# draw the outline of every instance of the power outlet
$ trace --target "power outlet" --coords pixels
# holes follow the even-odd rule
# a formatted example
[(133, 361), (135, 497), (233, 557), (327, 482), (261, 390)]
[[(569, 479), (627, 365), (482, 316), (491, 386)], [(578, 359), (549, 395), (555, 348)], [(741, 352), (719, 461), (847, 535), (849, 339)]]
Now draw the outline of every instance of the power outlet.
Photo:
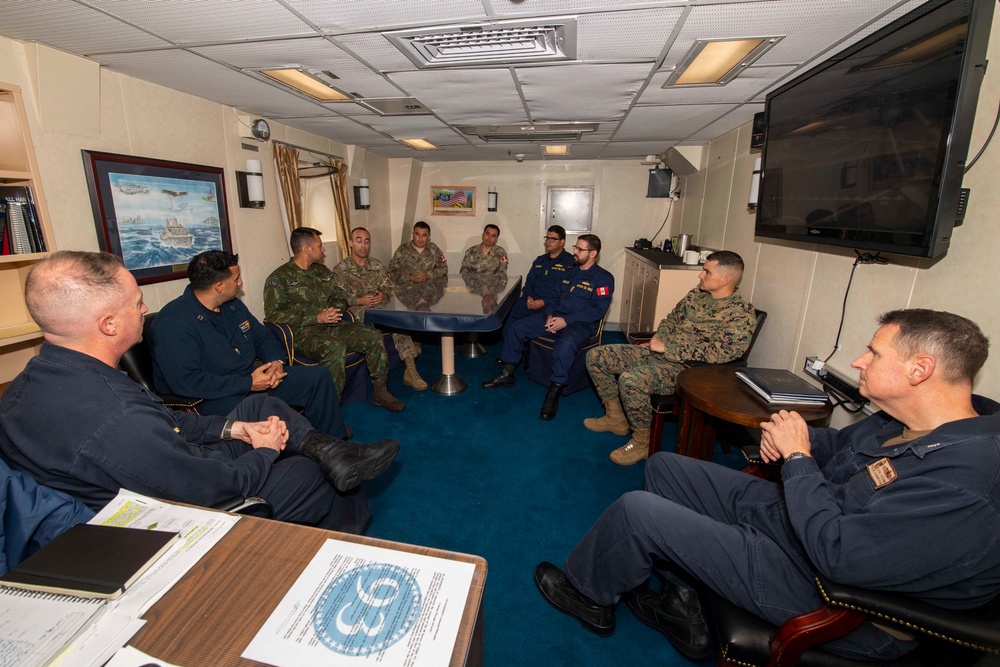
[(804, 371), (821, 382), (825, 389), (835, 394), (841, 398), (856, 404), (863, 404), (868, 402), (861, 394), (857, 384), (830, 369), (815, 357), (807, 357), (804, 366)]

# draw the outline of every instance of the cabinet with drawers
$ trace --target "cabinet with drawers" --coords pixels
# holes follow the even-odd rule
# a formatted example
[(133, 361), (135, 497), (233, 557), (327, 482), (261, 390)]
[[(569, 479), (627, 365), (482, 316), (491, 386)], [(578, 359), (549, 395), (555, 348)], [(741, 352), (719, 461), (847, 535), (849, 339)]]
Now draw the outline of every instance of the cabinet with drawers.
[(625, 266), (620, 317), (624, 333), (630, 335), (639, 332), (655, 331), (660, 322), (686, 293), (697, 286), (701, 267), (697, 265), (686, 265), (677, 257), (669, 252), (628, 249), (625, 254)]

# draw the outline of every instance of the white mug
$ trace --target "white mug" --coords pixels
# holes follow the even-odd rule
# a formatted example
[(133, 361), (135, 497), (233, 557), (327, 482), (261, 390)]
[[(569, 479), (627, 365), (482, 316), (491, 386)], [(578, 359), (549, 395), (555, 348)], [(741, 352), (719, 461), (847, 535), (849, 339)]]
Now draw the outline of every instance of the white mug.
[(688, 265), (695, 265), (699, 263), (699, 252), (692, 250), (686, 250), (683, 255), (683, 262)]
[(716, 251), (710, 250), (701, 250), (699, 254), (699, 263), (703, 263), (707, 260), (708, 256)]

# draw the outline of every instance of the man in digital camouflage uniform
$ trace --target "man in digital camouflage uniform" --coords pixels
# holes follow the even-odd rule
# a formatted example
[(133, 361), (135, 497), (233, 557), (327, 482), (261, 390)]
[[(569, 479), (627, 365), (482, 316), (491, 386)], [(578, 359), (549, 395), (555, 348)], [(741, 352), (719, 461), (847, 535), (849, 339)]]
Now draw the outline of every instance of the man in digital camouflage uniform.
[[(390, 298), (397, 289), (389, 277), (387, 268), (377, 259), (370, 257), (371, 236), (367, 229), (358, 227), (350, 232), (349, 242), (351, 253), (349, 257), (341, 261), (333, 270), (338, 285), (346, 294), (349, 300), (349, 310), (358, 322), (363, 322), (366, 308), (376, 306)], [(393, 333), (392, 337), (397, 351), (405, 366), (404, 383), (418, 391), (425, 391), (429, 385), (420, 377), (415, 365), (415, 358), (419, 355), (411, 336), (400, 333)]]
[(587, 355), (587, 368), (606, 410), (604, 417), (584, 419), (584, 426), (591, 431), (627, 435), (631, 425), (632, 437), (625, 445), (610, 453), (611, 460), (620, 465), (632, 465), (647, 458), (652, 414), (650, 394), (671, 394), (677, 377), (690, 361), (724, 363), (739, 358), (747, 349), (756, 324), (754, 308), (736, 289), (744, 268), (740, 255), (729, 251), (718, 251), (709, 256), (699, 277), (699, 286), (689, 292), (661, 322), (655, 335), (649, 342), (638, 345), (605, 345), (591, 349)]
[(404, 243), (397, 248), (389, 264), (389, 276), (395, 285), (400, 288), (446, 278), (448, 271), (447, 259), (437, 245), (430, 241), (431, 234), (429, 225), (422, 220), (413, 225), (411, 242)]
[(506, 250), (497, 244), (500, 233), (499, 227), (493, 224), (487, 224), (482, 235), (482, 243), (469, 248), (464, 255), (460, 269), (462, 273), (493, 274), (501, 274), (506, 276), (508, 263), (508, 258)]
[(372, 404), (394, 412), (404, 410), (404, 404), (389, 393), (387, 388), (388, 360), (381, 333), (372, 327), (356, 322), (343, 322), (343, 316), (348, 307), (347, 295), (338, 287), (334, 274), (324, 264), (325, 250), (320, 239), (320, 231), (303, 226), (293, 231), (290, 240), (293, 256), (288, 262), (272, 272), (265, 283), (264, 294), (265, 317), (269, 321), (288, 324), (292, 329), (297, 347), (304, 355), (314, 358), (327, 367), (340, 391), (345, 387), (346, 379), (345, 361), (347, 353), (357, 351), (365, 355), (373, 387)]

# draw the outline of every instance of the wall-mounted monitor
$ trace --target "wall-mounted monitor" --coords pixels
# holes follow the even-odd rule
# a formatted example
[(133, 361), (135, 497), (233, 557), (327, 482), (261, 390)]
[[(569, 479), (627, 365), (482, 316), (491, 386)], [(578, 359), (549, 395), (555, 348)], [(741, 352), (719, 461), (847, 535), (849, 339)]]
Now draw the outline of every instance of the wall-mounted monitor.
[(655, 168), (649, 170), (649, 176), (646, 198), (668, 198), (671, 193), (671, 186), (673, 173), (670, 169), (664, 168)]
[(766, 130), (756, 232), (760, 236), (933, 258), (947, 251), (954, 225), (964, 212), (962, 182), (981, 81), (995, 0), (931, 0), (766, 96)]

